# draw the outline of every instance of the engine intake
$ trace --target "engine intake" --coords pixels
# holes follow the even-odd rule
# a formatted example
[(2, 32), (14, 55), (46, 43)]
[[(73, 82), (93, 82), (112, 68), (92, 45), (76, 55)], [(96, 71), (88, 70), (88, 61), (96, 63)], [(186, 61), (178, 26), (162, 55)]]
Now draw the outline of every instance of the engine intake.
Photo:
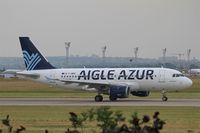
[(151, 91), (132, 91), (131, 94), (135, 96), (144, 97), (145, 97), (149, 96), (150, 92)]

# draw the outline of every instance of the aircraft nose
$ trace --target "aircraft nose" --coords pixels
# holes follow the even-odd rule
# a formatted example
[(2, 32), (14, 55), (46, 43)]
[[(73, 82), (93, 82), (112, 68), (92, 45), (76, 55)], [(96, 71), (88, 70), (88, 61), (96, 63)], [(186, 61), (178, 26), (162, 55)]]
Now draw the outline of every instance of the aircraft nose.
[(193, 83), (191, 79), (187, 78), (187, 81), (185, 82), (187, 86), (188, 87), (192, 86)]

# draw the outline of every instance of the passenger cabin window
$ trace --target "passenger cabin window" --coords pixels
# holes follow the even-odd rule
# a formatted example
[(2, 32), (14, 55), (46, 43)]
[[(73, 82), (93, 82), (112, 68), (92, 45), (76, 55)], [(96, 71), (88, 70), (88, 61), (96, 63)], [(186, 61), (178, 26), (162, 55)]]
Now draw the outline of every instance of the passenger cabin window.
[(61, 73), (61, 78), (68, 79), (73, 79), (79, 77), (74, 73)]
[(184, 77), (184, 75), (182, 74), (173, 74), (172, 77)]

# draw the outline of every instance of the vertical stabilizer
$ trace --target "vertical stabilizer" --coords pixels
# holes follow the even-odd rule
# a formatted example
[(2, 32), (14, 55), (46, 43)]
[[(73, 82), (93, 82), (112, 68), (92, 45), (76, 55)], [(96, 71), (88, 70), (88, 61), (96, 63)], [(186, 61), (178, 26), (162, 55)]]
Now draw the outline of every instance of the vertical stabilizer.
[(24, 61), (26, 66), (26, 68), (28, 71), (32, 70), (49, 69), (54, 69), (56, 68), (52, 66), (42, 55), (34, 45), (29, 38), (30, 37), (19, 37), (19, 39), (20, 41), (23, 54)]

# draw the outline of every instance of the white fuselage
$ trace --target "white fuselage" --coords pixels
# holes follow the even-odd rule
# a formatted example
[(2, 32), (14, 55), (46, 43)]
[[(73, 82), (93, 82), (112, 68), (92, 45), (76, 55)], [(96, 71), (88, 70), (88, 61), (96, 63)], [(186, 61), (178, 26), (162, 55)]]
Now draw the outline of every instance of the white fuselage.
[(198, 76), (199, 78), (200, 74), (200, 69), (190, 69), (190, 71), (189, 71), (192, 76)]
[(75, 68), (73, 69), (55, 69), (41, 70), (23, 71), (18, 73), (23, 74), (35, 74), (39, 75), (39, 78), (30, 78), (32, 79), (40, 82), (72, 89), (83, 89), (88, 90), (92, 89), (88, 86), (91, 84), (95, 84), (118, 85), (125, 85), (129, 87), (131, 91), (157, 91), (161, 90), (174, 91), (187, 88), (191, 86), (192, 85), (192, 81), (188, 78), (182, 75), (179, 71), (171, 69), (163, 68)]

